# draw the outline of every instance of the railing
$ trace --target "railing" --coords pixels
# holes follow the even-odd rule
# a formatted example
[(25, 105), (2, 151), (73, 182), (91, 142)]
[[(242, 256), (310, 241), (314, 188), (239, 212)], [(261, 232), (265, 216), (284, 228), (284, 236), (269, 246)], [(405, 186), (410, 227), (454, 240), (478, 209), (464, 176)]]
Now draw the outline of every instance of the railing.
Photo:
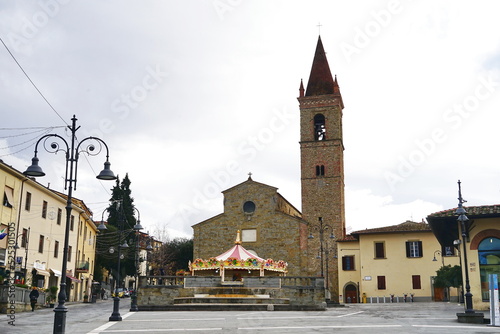
[(77, 262), (76, 271), (79, 272), (88, 272), (89, 270), (89, 262), (87, 261), (79, 261), (81, 262)]
[(281, 276), (282, 284), (281, 284), (283, 288), (295, 288), (299, 287), (304, 288), (320, 288), (324, 287), (324, 278), (320, 277), (315, 277), (295, 276)]
[(183, 287), (184, 285), (184, 276), (149, 276), (145, 277), (141, 277), (141, 279), (145, 278), (146, 285), (151, 286), (160, 285), (164, 286), (177, 287)]
[[(14, 286), (2, 285), (0, 288), (0, 310), (4, 313), (4, 306), (9, 306), (7, 305), (12, 303), (19, 304), (29, 304), (30, 302), (29, 293), (30, 295), (31, 290)], [(45, 292), (39, 291), (39, 297), (37, 301), (37, 305), (44, 305), (46, 301), (46, 296)], [(11, 298), (14, 297), (14, 300)]]
[[(278, 277), (274, 276), (270, 276), (269, 278), (277, 278), (281, 279), (281, 288), (294, 288), (311, 289), (324, 288), (324, 278), (320, 277), (287, 276), (282, 276)], [(184, 276), (149, 276), (145, 277), (141, 277), (141, 286), (155, 286), (184, 287)], [(216, 277), (214, 278), (220, 279), (220, 277)]]

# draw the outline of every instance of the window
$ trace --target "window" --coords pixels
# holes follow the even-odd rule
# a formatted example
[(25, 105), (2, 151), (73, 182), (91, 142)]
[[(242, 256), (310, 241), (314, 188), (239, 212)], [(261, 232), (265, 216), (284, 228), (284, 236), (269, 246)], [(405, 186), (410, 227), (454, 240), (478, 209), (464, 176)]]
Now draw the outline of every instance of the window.
[(442, 254), (444, 254), (444, 256), (454, 256), (455, 254), (455, 247), (451, 246), (446, 246), (442, 248)]
[(28, 230), (29, 229), (23, 228), (21, 240), (21, 247), (26, 248), (28, 243)]
[(354, 261), (354, 256), (343, 256), (342, 259), (342, 269), (345, 271), (350, 271), (355, 270)]
[(54, 246), (54, 257), (56, 258), (58, 257), (59, 243), (58, 241), (55, 241)]
[(315, 140), (319, 141), (326, 140), (326, 136), (325, 119), (324, 115), (320, 114), (316, 114), (314, 118), (314, 122)]
[(74, 217), (75, 216), (71, 215), (70, 222), (70, 230), (73, 231), (74, 229)]
[(324, 176), (325, 174), (325, 169), (324, 165), (317, 165), (316, 168), (316, 176)]
[(43, 201), (42, 208), (42, 218), (46, 218), (47, 217), (47, 213), (48, 203), (45, 201)]
[(495, 274), (500, 275), (500, 239), (493, 237), (487, 237), (479, 243), (478, 248), (479, 265), (481, 282), (481, 294), (483, 300), (489, 300), (489, 274)]
[(377, 289), (381, 290), (385, 290), (386, 288), (386, 281), (385, 276), (377, 276)]
[(25, 211), (30, 211), (31, 205), (31, 200), (32, 194), (30, 192), (26, 192)]
[(375, 258), (378, 259), (385, 259), (385, 247), (384, 242), (375, 242)]
[(243, 209), (244, 213), (250, 214), (255, 212), (256, 206), (254, 202), (250, 201), (246, 201), (243, 205)]
[(62, 217), (62, 209), (58, 208), (57, 219), (57, 224), (60, 225), (61, 225)]
[(12, 208), (12, 206), (14, 202), (13, 200), (14, 196), (14, 189), (7, 186), (5, 186), (4, 194), (3, 205), (6, 207)]
[(412, 285), (413, 289), (421, 289), (421, 280), (420, 275), (412, 275)]
[(242, 232), (242, 242), (256, 242), (257, 240), (257, 236), (256, 229), (243, 229)]
[(420, 241), (407, 241), (406, 244), (406, 256), (409, 258), (419, 258), (423, 256), (422, 242)]
[(71, 262), (72, 246), (68, 246), (68, 250), (67, 259), (68, 262)]
[(44, 243), (44, 236), (42, 235), (40, 235), (39, 240), (39, 246), (38, 251), (39, 253), (43, 253)]

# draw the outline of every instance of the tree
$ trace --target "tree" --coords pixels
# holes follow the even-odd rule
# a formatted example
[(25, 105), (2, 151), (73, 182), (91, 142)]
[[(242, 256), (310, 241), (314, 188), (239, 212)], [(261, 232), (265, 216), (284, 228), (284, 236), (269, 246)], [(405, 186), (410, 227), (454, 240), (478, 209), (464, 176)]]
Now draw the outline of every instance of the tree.
[(177, 238), (166, 242), (156, 251), (151, 254), (151, 265), (153, 269), (154, 275), (175, 275), (178, 270), (188, 270), (188, 265), (189, 261), (192, 261), (193, 255), (193, 239), (181, 238)]
[(437, 287), (447, 288), (451, 287), (458, 288), (462, 286), (462, 271), (460, 266), (456, 265), (452, 267), (451, 265), (442, 266), (437, 272), (437, 275), (434, 280), (434, 286)]
[(130, 187), (131, 183), (127, 173), (125, 177), (121, 182), (118, 177), (116, 183), (112, 190), (112, 194), (109, 207), (105, 210), (108, 212), (107, 225), (107, 230), (102, 231), (99, 235), (97, 239), (95, 271), (96, 279), (100, 277), (102, 281), (102, 270), (106, 269), (110, 272), (114, 272), (116, 277), (118, 254), (118, 245), (122, 245), (126, 242), (130, 248), (121, 248), (120, 277), (122, 279), (127, 275), (135, 275), (136, 270), (135, 263), (135, 253), (136, 237), (133, 228), (137, 221), (135, 217), (136, 212)]

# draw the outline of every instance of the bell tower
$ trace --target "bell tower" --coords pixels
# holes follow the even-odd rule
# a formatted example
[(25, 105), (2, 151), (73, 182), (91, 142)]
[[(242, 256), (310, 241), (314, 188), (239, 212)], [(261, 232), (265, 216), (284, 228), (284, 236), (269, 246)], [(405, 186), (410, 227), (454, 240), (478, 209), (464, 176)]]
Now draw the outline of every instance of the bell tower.
[(337, 300), (338, 294), (338, 278), (336, 240), (345, 237), (344, 178), (344, 150), (342, 130), (342, 115), (344, 107), (336, 76), (332, 76), (320, 36), (319, 37), (306, 90), (301, 80), (298, 99), (300, 110), (300, 140), (302, 209), (303, 219), (308, 222), (307, 259), (309, 275), (314, 276), (324, 275), (333, 300)]

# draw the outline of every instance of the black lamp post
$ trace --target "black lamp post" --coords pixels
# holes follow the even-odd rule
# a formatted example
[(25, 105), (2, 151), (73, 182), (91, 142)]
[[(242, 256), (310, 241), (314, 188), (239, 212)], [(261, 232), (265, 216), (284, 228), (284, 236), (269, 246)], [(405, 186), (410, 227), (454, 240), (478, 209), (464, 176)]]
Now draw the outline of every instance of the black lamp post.
[(465, 296), (465, 313), (474, 313), (473, 307), (472, 296), (473, 296), (470, 291), (470, 286), (468, 269), (467, 250), (467, 245), (468, 229), (466, 226), (466, 222), (470, 219), (465, 215), (466, 211), (463, 207), (463, 205), (466, 201), (462, 199), (461, 188), (461, 183), (459, 179), (458, 184), (459, 191), (458, 192), (458, 207), (455, 213), (458, 215), (457, 221), (460, 223), (462, 240), (464, 260), (465, 268), (464, 267), (465, 275), (465, 287), (466, 291)]
[[(123, 321), (119, 311), (120, 298), (119, 295), (119, 289), (121, 286), (121, 279), (120, 275), (121, 267), (121, 259), (122, 257), (121, 250), (129, 247), (125, 240), (121, 245), (123, 226), (123, 206), (121, 201), (115, 201), (118, 207), (117, 209), (119, 217), (119, 230), (118, 247), (118, 254), (117, 271), (115, 283), (115, 291), (113, 299), (113, 311), (110, 317), (109, 316), (109, 321)], [(97, 227), (100, 232), (107, 229), (103, 222)], [(114, 252), (114, 248), (110, 248), (110, 252)]]
[(21, 237), (22, 241), (21, 245), (24, 245), (25, 250), (24, 265), (23, 271), (24, 275), (24, 283), (28, 282), (27, 281), (27, 268), (28, 248), (30, 231), (30, 227), (29, 226), (25, 234), (19, 234), (16, 238), (16, 242), (14, 248), (16, 253), (13, 257), (17, 259), (17, 250), (20, 248), (18, 244), (18, 238)]
[(135, 224), (133, 228), (135, 232), (136, 241), (135, 250), (135, 255), (134, 253), (135, 259), (135, 270), (134, 285), (134, 289), (131, 298), (131, 306), (130, 311), (139, 311), (137, 304), (137, 300), (138, 274), (138, 267), (139, 263), (138, 254), (139, 243), (140, 233), (139, 231), (143, 228), (140, 223), (140, 213), (138, 209), (134, 208), (137, 211), (138, 215), (137, 223)]
[[(325, 252), (324, 243), (324, 232), (331, 230), (330, 237), (332, 239), (336, 238), (333, 233), (333, 226), (324, 223), (322, 217), (318, 217), (318, 224), (310, 224), (310, 234), (307, 239), (315, 239), (311, 231), (317, 231), (319, 234), (320, 249), (319, 253), (321, 270), (321, 277), (324, 277), (324, 256)], [(329, 290), (328, 276), (329, 278), (328, 269), (327, 269), (326, 278), (326, 286)], [(328, 258), (327, 261), (327, 268), (328, 268)]]
[[(65, 190), (68, 190), (66, 209), (66, 218), (62, 268), (60, 288), (58, 296), (58, 305), (54, 310), (55, 314), (54, 321), (53, 333), (65, 333), (67, 307), (65, 306), (66, 294), (66, 279), (67, 263), (69, 243), (69, 235), (72, 206), (72, 197), (73, 187), (76, 189), (78, 160), (80, 153), (86, 153), (92, 156), (98, 155), (104, 147), (106, 151), (106, 160), (104, 164), (104, 169), (97, 175), (97, 179), (104, 180), (116, 180), (114, 173), (110, 170), (109, 155), (109, 151), (105, 142), (99, 138), (93, 137), (87, 137), (80, 141), (75, 148), (76, 140), (76, 132), (80, 127), (76, 125), (77, 118), (73, 116), (72, 121), (72, 125), (68, 127), (71, 133), (71, 140), (69, 144), (62, 136), (55, 134), (48, 134), (41, 137), (37, 142), (35, 146), (35, 154), (32, 160), (32, 165), (28, 167), (24, 174), (33, 177), (41, 177), (45, 175), (41, 168), (38, 164), (39, 160), (37, 156), (39, 143), (43, 140), (43, 146), (46, 151), (50, 153), (57, 153), (61, 151), (65, 152), (66, 157), (65, 180)], [(45, 146), (47, 141), (51, 136), (65, 144), (61, 148), (58, 142), (52, 142), (49, 147)], [(81, 145), (89, 140), (98, 143), (99, 147), (95, 153), (96, 147), (90, 142), (85, 148)]]

